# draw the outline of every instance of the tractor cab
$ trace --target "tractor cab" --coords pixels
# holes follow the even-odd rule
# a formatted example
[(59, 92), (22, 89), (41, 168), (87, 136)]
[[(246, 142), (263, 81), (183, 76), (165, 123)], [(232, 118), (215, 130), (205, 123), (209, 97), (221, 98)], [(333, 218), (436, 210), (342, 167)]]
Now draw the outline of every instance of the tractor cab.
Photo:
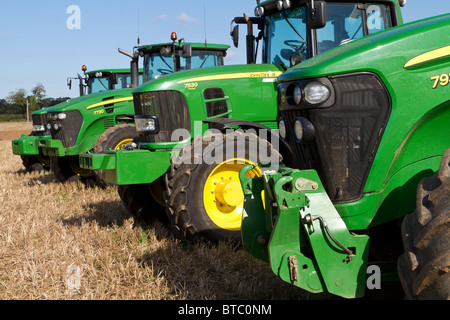
[[(102, 70), (91, 71), (86, 73), (87, 77), (87, 93), (89, 94), (104, 91), (129, 88), (131, 83), (131, 73), (130, 69), (104, 69)], [(143, 83), (142, 71), (140, 69), (139, 84)]]
[[(67, 84), (70, 90), (72, 86), (72, 80), (78, 80), (79, 82), (80, 96), (93, 93), (118, 89), (131, 88), (132, 78), (130, 69), (102, 69), (90, 71), (87, 71), (87, 67), (83, 64), (82, 69), (84, 76), (78, 74), (77, 77), (67, 79)], [(139, 70), (139, 84), (143, 84), (143, 79), (142, 70)]]
[(172, 43), (165, 43), (143, 46), (136, 48), (142, 58), (143, 56), (143, 68), (144, 82), (158, 78), (164, 75), (179, 71), (186, 70), (224, 65), (224, 57), (229, 46), (225, 45), (215, 45), (203, 43), (185, 43), (183, 39), (178, 40), (176, 33), (172, 33), (171, 37)]
[[(263, 39), (262, 56), (262, 62), (281, 65), (286, 69), (292, 67), (310, 58), (340, 45), (373, 33), (384, 30), (402, 23), (399, 7), (392, 2), (380, 1), (367, 2), (331, 1), (308, 1), (304, 0), (292, 1), (286, 0), (280, 1), (271, 0), (260, 3), (255, 10), (255, 17), (235, 18), (232, 22), (232, 30), (231, 35), (237, 48), (238, 40), (239, 23), (248, 25), (247, 44), (247, 55), (249, 63), (255, 63), (259, 42)], [(257, 25), (260, 33), (255, 36), (253, 32), (253, 25)], [(233, 29), (233, 22), (237, 24)]]

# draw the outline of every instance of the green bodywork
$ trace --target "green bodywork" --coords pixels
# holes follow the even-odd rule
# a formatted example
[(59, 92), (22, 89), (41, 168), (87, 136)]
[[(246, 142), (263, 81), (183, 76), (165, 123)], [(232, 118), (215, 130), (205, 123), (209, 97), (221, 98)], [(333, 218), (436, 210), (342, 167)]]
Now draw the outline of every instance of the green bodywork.
[[(345, 201), (330, 201), (336, 197), (334, 193), (325, 191), (324, 186), (330, 183), (326, 175), (319, 176), (315, 167), (303, 170), (283, 168), (275, 173), (268, 173), (266, 178), (249, 179), (244, 175), (246, 168), (241, 170), (241, 180), (246, 198), (244, 206), (243, 235), (245, 246), (257, 257), (270, 262), (274, 273), (286, 281), (312, 292), (327, 291), (347, 298), (362, 296), (365, 288), (368, 242), (373, 227), (379, 227), (403, 217), (415, 210), (417, 185), (422, 178), (432, 175), (438, 170), (443, 152), (450, 147), (450, 128), (448, 124), (450, 120), (450, 49), (447, 36), (450, 32), (450, 14), (403, 25), (348, 43), (317, 56), (293, 68), (279, 77), (280, 88), (285, 88), (294, 83), (304, 83), (315, 81), (326, 83), (326, 79), (334, 80), (359, 74), (374, 76), (388, 94), (387, 102), (390, 106), (387, 118), (376, 133), (376, 142), (369, 151), (370, 156), (364, 169), (366, 174), (359, 197)], [(326, 130), (334, 130), (336, 143), (328, 146), (332, 157), (339, 153), (346, 155), (357, 149), (368, 148), (367, 141), (359, 142), (355, 129), (365, 121), (371, 121), (369, 116), (364, 116), (364, 107), (371, 98), (368, 92), (360, 105), (349, 101), (351, 91), (357, 91), (360, 84), (355, 83), (341, 96), (332, 96), (333, 102), (326, 107), (331, 109), (338, 104), (346, 103), (351, 107), (347, 112), (362, 115), (358, 122), (345, 122), (346, 115), (334, 115), (334, 123), (341, 123), (339, 127), (329, 126)], [(325, 231), (320, 219), (314, 220), (312, 224), (305, 218), (308, 214), (321, 217), (328, 225), (329, 231), (341, 245), (352, 250), (356, 254), (350, 262), (345, 261), (346, 252), (336, 245)], [(293, 133), (288, 131), (291, 149), (299, 147), (303, 143), (293, 141)], [(336, 151), (339, 141), (348, 137), (346, 148)], [(258, 195), (264, 188), (266, 197), (265, 210)], [(352, 174), (350, 160), (344, 156), (342, 161), (348, 161), (347, 175)], [(312, 185), (316, 188), (302, 189), (298, 185)], [(296, 183), (302, 179), (313, 181), (308, 184)], [(296, 267), (288, 259), (295, 255)], [(390, 235), (385, 232), (384, 237), (391, 240)], [(316, 137), (320, 136), (316, 128)]]

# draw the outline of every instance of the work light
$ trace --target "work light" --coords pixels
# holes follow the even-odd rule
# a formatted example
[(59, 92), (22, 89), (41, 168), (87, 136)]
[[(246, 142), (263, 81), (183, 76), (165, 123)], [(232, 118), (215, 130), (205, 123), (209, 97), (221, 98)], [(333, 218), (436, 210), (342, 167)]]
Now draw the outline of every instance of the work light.
[(159, 130), (159, 125), (158, 120), (156, 116), (135, 116), (136, 129), (139, 134), (139, 132), (146, 133), (157, 133)]
[(42, 125), (33, 125), (33, 131), (38, 132), (42, 132), (46, 130), (44, 125), (40, 124)]

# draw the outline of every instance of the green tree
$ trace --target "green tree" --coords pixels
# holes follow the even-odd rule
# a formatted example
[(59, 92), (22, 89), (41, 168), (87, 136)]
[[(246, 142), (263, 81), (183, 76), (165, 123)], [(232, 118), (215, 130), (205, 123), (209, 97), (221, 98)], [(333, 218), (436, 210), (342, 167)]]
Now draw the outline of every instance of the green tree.
[(39, 82), (36, 85), (31, 91), (35, 98), (36, 103), (40, 104), (42, 101), (42, 100), (46, 95), (46, 90), (43, 84)]
[(16, 90), (9, 93), (9, 96), (6, 97), (6, 101), (9, 105), (8, 109), (8, 113), (22, 113), (22, 114), (26, 113), (27, 99), (27, 92), (25, 89), (19, 88), (21, 89), (16, 89)]

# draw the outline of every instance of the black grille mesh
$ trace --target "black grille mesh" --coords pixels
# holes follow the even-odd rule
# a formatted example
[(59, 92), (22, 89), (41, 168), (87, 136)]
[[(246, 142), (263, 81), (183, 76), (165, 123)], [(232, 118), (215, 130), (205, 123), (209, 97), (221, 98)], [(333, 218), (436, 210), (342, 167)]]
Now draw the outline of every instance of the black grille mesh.
[(185, 129), (190, 132), (191, 128), (188, 106), (186, 100), (182, 94), (176, 91), (157, 91), (153, 92), (139, 93), (134, 94), (135, 114), (138, 115), (149, 115), (158, 117), (160, 129), (159, 133), (157, 134), (140, 133), (140, 142), (165, 142), (178, 141), (179, 137), (173, 136), (172, 138), (172, 133), (177, 129)]
[[(375, 153), (390, 113), (391, 102), (386, 89), (375, 75), (369, 74), (358, 74), (354, 75), (335, 77), (331, 79), (335, 92), (336, 101), (331, 107), (327, 108), (283, 110), (282, 114), (288, 131), (291, 135), (288, 142), (294, 154), (296, 165), (299, 169), (313, 169), (317, 171), (331, 199), (335, 202), (343, 202), (355, 200), (361, 197), (366, 178), (370, 169)], [(315, 132), (315, 137), (313, 141), (304, 143), (296, 143), (292, 136), (295, 121), (299, 116), (309, 119), (314, 126)]]
[[(51, 125), (51, 134), (53, 139), (57, 139), (61, 141), (64, 148), (74, 147), (76, 143), (81, 127), (83, 123), (83, 118), (80, 112), (76, 110), (64, 112), (66, 114), (66, 118), (64, 120), (54, 119), (58, 113), (48, 113), (48, 120)], [(54, 128), (55, 123), (59, 125), (60, 129), (56, 130)]]

